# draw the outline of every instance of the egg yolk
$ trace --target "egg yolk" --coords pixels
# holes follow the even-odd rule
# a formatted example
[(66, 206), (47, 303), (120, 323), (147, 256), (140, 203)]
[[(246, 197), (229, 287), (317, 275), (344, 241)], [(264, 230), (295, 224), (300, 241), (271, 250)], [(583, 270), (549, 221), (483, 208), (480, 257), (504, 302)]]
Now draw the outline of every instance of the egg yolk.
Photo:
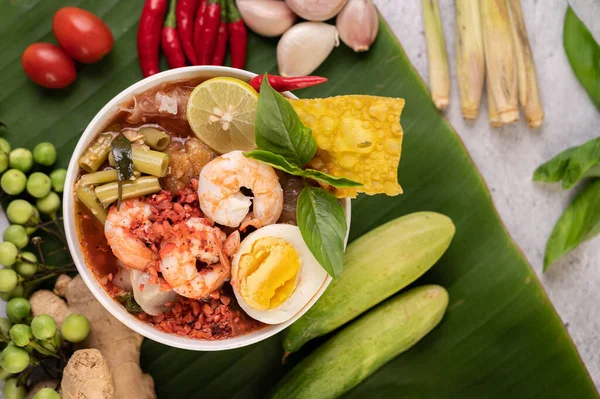
[(239, 292), (249, 306), (258, 310), (266, 310), (276, 308), (288, 299), (295, 289), (297, 276), (300, 268), (300, 258), (295, 248), (283, 239), (274, 237), (263, 237), (255, 241), (248, 250), (241, 255), (238, 265), (237, 278), (239, 286)]

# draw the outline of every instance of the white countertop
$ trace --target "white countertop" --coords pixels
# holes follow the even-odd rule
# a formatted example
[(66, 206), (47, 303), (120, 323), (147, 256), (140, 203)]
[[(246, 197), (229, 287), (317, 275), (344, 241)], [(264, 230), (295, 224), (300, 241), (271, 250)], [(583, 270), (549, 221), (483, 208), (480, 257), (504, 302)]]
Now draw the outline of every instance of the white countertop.
[[(556, 221), (569, 203), (573, 193), (562, 191), (559, 186), (533, 183), (531, 177), (536, 167), (566, 148), (581, 144), (600, 135), (600, 114), (574, 76), (564, 51), (562, 41), (563, 22), (568, 2), (564, 0), (522, 0), (523, 11), (536, 64), (545, 116), (545, 123), (539, 130), (529, 130), (524, 120), (496, 130), (489, 127), (485, 104), (481, 109), (479, 117), (475, 123), (467, 123), (462, 119), (456, 83), (454, 0), (438, 0), (450, 61), (452, 78), (451, 101), (446, 117), (461, 137), (488, 185), (497, 208), (511, 235), (522, 249), (542, 282), (551, 300), (569, 331), (596, 385), (600, 387), (600, 279), (600, 236), (589, 241), (542, 273), (543, 259), (546, 241)], [(428, 80), (426, 47), (420, 0), (374, 0), (403, 46), (409, 58), (424, 80)], [(600, 36), (600, 24), (591, 21), (600, 21), (600, 3), (596, 0), (571, 0), (572, 7), (598, 40)]]

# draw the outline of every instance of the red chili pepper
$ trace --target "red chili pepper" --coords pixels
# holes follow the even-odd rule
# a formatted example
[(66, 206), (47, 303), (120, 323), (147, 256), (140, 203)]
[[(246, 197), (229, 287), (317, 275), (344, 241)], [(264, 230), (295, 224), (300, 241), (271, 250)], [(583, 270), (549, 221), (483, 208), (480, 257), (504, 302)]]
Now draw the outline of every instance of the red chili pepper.
[(169, 10), (162, 29), (162, 48), (171, 69), (178, 68), (186, 66), (186, 60), (176, 28), (176, 22), (175, 11), (177, 0), (170, 0)]
[(167, 0), (146, 0), (143, 9), (139, 24), (137, 36), (137, 43), (138, 57), (144, 78), (159, 72), (159, 53), (161, 37), (161, 29), (167, 8)]
[(221, 7), (220, 0), (207, 0), (206, 7), (204, 14), (204, 19), (202, 27), (202, 36), (203, 44), (199, 56), (197, 55), (200, 65), (207, 65), (211, 63), (216, 45), (218, 34), (218, 30), (221, 17)]
[(204, 15), (206, 7), (206, 0), (200, 0), (197, 10), (194, 23), (193, 32), (193, 44), (195, 52), (195, 56), (196, 60), (195, 65), (200, 65), (200, 60), (199, 55), (202, 51), (203, 43), (203, 39), (202, 35), (203, 31)]
[(228, 10), (228, 27), (229, 39), (231, 54), (231, 66), (235, 68), (243, 69), (246, 62), (247, 40), (247, 32), (246, 27), (236, 6), (234, 0), (227, 0)]
[[(287, 77), (283, 77), (276, 75), (268, 75), (268, 81), (272, 88), (279, 92), (283, 92), (292, 90), (305, 88), (315, 86), (327, 82), (328, 78), (317, 76), (307, 76)], [(260, 87), (262, 83), (264, 76), (263, 74), (256, 76), (249, 81), (249, 83), (256, 91), (260, 91)]]
[(218, 35), (215, 48), (214, 53), (212, 60), (212, 65), (222, 65), (227, 51), (227, 9), (225, 0), (221, 0), (221, 18), (218, 30)]
[(177, 29), (185, 54), (190, 62), (195, 65), (196, 63), (196, 58), (195, 49), (193, 43), (193, 25), (196, 12), (198, 8), (198, 0), (180, 0), (177, 2), (176, 15), (176, 21)]

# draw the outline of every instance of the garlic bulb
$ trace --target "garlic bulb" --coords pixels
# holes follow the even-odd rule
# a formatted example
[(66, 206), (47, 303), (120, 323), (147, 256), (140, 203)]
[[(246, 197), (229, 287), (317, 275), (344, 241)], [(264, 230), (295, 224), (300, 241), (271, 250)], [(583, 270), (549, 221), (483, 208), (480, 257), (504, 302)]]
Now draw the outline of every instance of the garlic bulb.
[(336, 25), (341, 39), (345, 44), (356, 52), (367, 51), (376, 38), (378, 31), (378, 14), (372, 0), (349, 0), (345, 7), (337, 16)]
[(337, 30), (335, 26), (320, 22), (303, 22), (294, 26), (284, 33), (279, 42), (277, 48), (277, 58), (280, 76), (302, 76), (309, 75), (324, 61), (334, 48), (339, 45), (339, 38)]
[(296, 16), (284, 1), (276, 0), (238, 0), (237, 5), (245, 24), (253, 31), (261, 36), (272, 37), (280, 36), (294, 24)]
[(339, 13), (344, 6), (347, 0), (285, 0), (287, 4), (291, 9), (294, 12), (300, 17), (309, 21), (324, 21), (334, 17)]

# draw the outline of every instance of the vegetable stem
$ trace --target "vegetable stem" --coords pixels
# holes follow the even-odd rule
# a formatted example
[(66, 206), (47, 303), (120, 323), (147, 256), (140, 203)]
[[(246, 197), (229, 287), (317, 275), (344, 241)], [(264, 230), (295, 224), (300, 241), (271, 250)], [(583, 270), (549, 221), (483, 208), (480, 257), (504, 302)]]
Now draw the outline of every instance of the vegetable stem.
[(510, 18), (513, 41), (515, 51), (518, 83), (518, 90), (519, 100), (530, 128), (536, 128), (542, 125), (544, 116), (538, 86), (536, 70), (521, 7), (520, 0), (507, 0)]
[(437, 108), (441, 110), (446, 109), (449, 104), (450, 84), (448, 59), (438, 4), (437, 0), (422, 0), (422, 5), (428, 54), (430, 90), (433, 101)]
[[(76, 191), (76, 196), (101, 223), (104, 224), (107, 214), (106, 210), (101, 206), (95, 193), (94, 189), (89, 186), (78, 185)], [(118, 183), (110, 183), (116, 185)]]
[[(169, 155), (165, 153), (148, 149), (137, 145), (132, 145), (132, 156), (131, 154), (134, 169), (142, 173), (158, 177), (164, 177), (168, 171), (169, 161)], [(109, 157), (109, 162), (111, 166), (115, 166), (114, 158), (111, 153)]]
[[(161, 188), (158, 178), (151, 176), (143, 176), (131, 182), (126, 182), (122, 184), (122, 199), (128, 199), (158, 192)], [(118, 199), (118, 182), (113, 182), (100, 186), (95, 189), (95, 194), (100, 201), (101, 204), (106, 207)]]
[(488, 89), (496, 107), (499, 119), (504, 124), (517, 121), (519, 117), (517, 93), (518, 89), (517, 85), (516, 66), (514, 55), (515, 50), (512, 38), (508, 9), (504, 0), (481, 0), (481, 17), (487, 78), (488, 82)]
[(490, 86), (490, 81), (489, 76), (486, 80), (486, 85), (488, 112), (488, 117), (490, 126), (495, 127), (499, 127), (504, 126), (498, 114), (497, 108), (492, 95), (492, 90)]
[(478, 116), (484, 81), (485, 69), (485, 64), (480, 14), (479, 0), (456, 0), (456, 52), (457, 80), (459, 88), (462, 115), (464, 119), (476, 119)]
[(144, 136), (144, 141), (148, 146), (154, 150), (163, 151), (167, 148), (171, 141), (171, 139), (169, 135), (163, 131), (154, 127), (143, 127), (139, 129), (139, 133)]
[(100, 166), (105, 162), (111, 150), (111, 143), (116, 135), (113, 133), (101, 133), (92, 145), (91, 144), (79, 160), (79, 164), (82, 169), (89, 173), (97, 171)]

